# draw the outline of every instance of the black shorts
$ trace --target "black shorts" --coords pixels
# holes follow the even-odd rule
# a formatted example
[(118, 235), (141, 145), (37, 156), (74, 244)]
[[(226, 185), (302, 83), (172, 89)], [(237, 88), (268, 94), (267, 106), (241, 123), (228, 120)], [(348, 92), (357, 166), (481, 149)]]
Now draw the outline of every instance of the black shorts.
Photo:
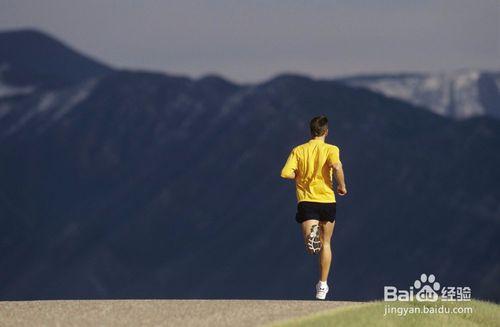
[(336, 217), (336, 203), (324, 203), (316, 202), (302, 201), (297, 204), (297, 211), (295, 219), (296, 219), (297, 223), (301, 223), (307, 220), (313, 219), (321, 221), (327, 221), (334, 222)]

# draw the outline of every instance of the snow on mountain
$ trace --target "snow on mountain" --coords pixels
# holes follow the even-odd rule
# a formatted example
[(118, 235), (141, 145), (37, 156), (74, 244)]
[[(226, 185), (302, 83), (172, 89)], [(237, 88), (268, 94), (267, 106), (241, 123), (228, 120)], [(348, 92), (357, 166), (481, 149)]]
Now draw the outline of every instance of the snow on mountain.
[(459, 71), (422, 74), (372, 75), (362, 75), (338, 79), (351, 86), (361, 87), (420, 106), (428, 108), (435, 113), (459, 119), (464, 119), (469, 117), (486, 115), (500, 118), (500, 81), (500, 73), (483, 72), (478, 70), (469, 69), (457, 70)]
[(8, 64), (4, 63), (0, 65), (0, 98), (5, 97), (18, 95), (23, 94), (31, 93), (35, 88), (31, 86), (21, 86), (23, 87), (15, 86), (11, 85), (5, 81), (4, 76), (4, 75), (9, 69), (10, 68)]
[(14, 87), (4, 83), (0, 80), (0, 98), (5, 97), (18, 95), (30, 93), (35, 89), (32, 87)]
[[(0, 135), (11, 135), (27, 125), (30, 121), (38, 119), (36, 124), (33, 127), (38, 131), (43, 131), (51, 124), (55, 122), (81, 103), (90, 95), (98, 82), (99, 78), (93, 78), (78, 84), (65, 88), (54, 90), (43, 90), (30, 92), (29, 94), (23, 93), (11, 93), (9, 97), (0, 95), (0, 119), (9, 118), (10, 114), (10, 125), (0, 133)], [(12, 95), (18, 95), (13, 99)]]

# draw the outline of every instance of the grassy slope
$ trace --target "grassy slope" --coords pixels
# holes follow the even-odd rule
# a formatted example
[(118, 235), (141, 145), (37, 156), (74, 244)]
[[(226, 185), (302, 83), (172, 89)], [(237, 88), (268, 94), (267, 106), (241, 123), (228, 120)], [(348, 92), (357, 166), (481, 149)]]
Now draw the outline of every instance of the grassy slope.
[[(450, 308), (457, 306), (473, 308), (473, 313), (469, 314), (452, 313), (448, 314), (409, 314), (405, 316), (399, 316), (396, 314), (389, 314), (384, 317), (385, 306), (386, 302), (374, 302), (346, 307), (280, 323), (274, 326), (381, 326), (459, 326), (500, 326), (500, 305), (476, 300), (469, 302), (443, 302), (436, 304), (438, 306), (443, 305)], [(410, 307), (409, 303), (399, 303), (398, 306), (402, 306)], [(411, 305), (422, 307), (423, 303), (411, 303)]]

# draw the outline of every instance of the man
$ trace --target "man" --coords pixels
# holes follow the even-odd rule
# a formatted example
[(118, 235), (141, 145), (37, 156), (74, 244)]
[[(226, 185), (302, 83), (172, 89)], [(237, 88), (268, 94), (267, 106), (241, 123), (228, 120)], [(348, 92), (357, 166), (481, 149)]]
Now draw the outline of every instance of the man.
[(337, 146), (326, 143), (325, 139), (328, 134), (328, 119), (324, 115), (311, 119), (310, 126), (312, 138), (309, 142), (295, 147), (290, 154), (281, 172), (281, 177), (295, 180), (298, 203), (297, 207), (296, 220), (301, 225), (307, 252), (311, 254), (319, 254), (320, 273), (319, 280), (316, 286), (316, 299), (324, 300), (329, 290), (327, 280), (331, 263), (331, 251), (330, 242), (335, 224), (336, 212), (336, 203), (332, 175), (336, 178), (337, 193), (342, 196), (347, 194), (342, 166), (339, 155), (339, 150)]

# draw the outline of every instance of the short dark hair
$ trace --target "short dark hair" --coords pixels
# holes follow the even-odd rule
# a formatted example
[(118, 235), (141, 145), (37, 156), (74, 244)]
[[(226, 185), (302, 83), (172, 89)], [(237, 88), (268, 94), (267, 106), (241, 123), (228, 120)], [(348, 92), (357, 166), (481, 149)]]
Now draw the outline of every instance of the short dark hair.
[(323, 136), (326, 132), (328, 128), (328, 118), (325, 116), (318, 116), (313, 118), (310, 122), (310, 129), (312, 137)]

